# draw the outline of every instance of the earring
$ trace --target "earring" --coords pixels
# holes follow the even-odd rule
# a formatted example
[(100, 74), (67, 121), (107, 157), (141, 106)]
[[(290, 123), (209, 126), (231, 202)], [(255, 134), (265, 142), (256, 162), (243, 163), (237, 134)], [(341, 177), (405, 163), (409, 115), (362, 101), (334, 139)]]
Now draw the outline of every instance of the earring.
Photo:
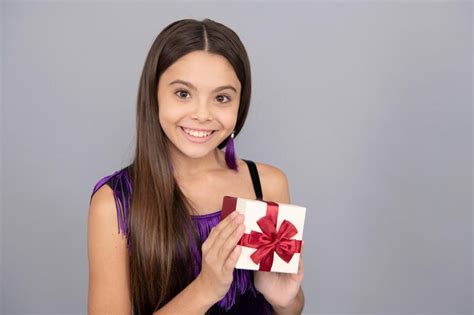
[(235, 154), (234, 139), (233, 141), (235, 131), (233, 131), (231, 135), (228, 139), (226, 145), (225, 154), (225, 158), (227, 166), (232, 169), (237, 170), (237, 163)]

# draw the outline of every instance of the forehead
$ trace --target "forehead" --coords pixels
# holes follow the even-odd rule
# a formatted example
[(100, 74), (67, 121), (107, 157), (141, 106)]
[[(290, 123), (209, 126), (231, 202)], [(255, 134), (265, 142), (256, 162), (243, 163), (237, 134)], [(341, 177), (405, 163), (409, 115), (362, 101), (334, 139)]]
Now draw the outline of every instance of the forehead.
[(240, 89), (240, 82), (232, 66), (226, 58), (220, 55), (210, 53), (203, 51), (194, 51), (183, 56), (164, 71), (159, 80), (167, 83), (176, 79), (180, 79), (191, 82), (199, 88), (210, 88), (225, 84), (231, 84)]

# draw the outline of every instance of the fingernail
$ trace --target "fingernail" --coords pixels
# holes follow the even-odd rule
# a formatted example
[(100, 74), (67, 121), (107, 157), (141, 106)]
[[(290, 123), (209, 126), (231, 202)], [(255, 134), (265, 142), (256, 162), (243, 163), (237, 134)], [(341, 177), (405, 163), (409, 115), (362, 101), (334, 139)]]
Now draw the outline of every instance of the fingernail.
[(237, 212), (235, 211), (233, 211), (230, 216), (232, 217), (230, 218), (235, 218), (237, 216)]

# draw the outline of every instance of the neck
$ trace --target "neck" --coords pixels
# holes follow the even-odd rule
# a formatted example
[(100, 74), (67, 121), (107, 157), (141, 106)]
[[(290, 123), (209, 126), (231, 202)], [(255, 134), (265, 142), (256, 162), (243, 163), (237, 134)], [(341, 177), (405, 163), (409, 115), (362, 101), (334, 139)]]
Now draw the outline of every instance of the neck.
[(224, 152), (216, 148), (205, 156), (199, 158), (195, 158), (189, 157), (183, 154), (174, 150), (170, 150), (170, 157), (173, 168), (173, 172), (176, 179), (190, 179), (203, 176), (208, 173), (208, 172), (227, 168), (225, 161)]

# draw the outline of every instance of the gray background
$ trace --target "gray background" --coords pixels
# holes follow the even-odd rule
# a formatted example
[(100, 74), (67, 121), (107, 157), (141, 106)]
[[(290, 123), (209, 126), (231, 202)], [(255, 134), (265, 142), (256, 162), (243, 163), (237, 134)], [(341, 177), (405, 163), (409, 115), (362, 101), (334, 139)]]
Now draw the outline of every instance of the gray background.
[(89, 196), (96, 181), (130, 162), (134, 147), (135, 105), (138, 82), (147, 51), (156, 35), (170, 22), (182, 18), (212, 18), (234, 28), (246, 46), (252, 63), (253, 93), (250, 114), (243, 131), (235, 141), (239, 157), (272, 164), (284, 170), (289, 177), (292, 202), (309, 207), (305, 229), (305, 314), (472, 314), (472, 260), (472, 4), (468, 2), (291, 2), (278, 4), (266, 2), (199, 3), (119, 2), (7, 2), (1, 4), (1, 186), (1, 314), (85, 314), (87, 309), (87, 216)]

